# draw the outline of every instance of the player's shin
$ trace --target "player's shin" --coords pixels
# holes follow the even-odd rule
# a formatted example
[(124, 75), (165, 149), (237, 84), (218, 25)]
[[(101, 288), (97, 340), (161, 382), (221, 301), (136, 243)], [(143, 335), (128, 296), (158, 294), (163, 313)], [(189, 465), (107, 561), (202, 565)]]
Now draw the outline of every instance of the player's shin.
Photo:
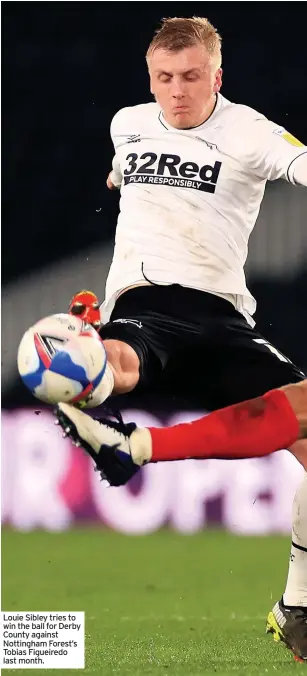
[[(153, 462), (191, 458), (245, 458), (265, 456), (274, 451), (291, 446), (299, 437), (300, 431), (295, 413), (289, 403), (285, 393), (279, 390), (274, 390), (261, 397), (244, 402), (215, 412), (191, 423), (183, 423), (170, 428), (161, 429), (157, 428), (149, 428), (150, 436), (150, 445), (140, 429), (133, 433), (131, 439), (131, 453), (134, 460), (134, 454), (137, 458), (136, 462), (142, 465), (141, 458), (146, 462)], [(134, 452), (134, 442), (137, 446)]]

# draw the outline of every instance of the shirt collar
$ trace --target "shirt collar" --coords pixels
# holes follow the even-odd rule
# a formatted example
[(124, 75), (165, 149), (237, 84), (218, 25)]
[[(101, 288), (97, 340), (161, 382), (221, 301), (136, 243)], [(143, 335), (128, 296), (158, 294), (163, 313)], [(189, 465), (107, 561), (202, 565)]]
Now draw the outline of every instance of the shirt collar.
[(198, 130), (204, 128), (207, 123), (212, 120), (212, 119), (216, 114), (221, 107), (222, 103), (222, 97), (218, 92), (216, 95), (216, 100), (215, 105), (211, 113), (207, 119), (199, 125), (192, 127), (182, 129), (178, 130), (177, 128), (170, 125), (165, 119), (161, 109), (158, 116), (159, 121), (163, 127), (169, 130), (180, 131), (189, 131)]

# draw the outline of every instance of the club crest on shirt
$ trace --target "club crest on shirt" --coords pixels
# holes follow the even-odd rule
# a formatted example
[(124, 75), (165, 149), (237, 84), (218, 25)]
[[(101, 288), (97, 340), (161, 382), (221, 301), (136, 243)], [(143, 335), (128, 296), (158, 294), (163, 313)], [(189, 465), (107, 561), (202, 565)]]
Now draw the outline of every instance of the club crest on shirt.
[(303, 147), (304, 145), (303, 143), (298, 140), (298, 139), (288, 132), (283, 127), (279, 127), (273, 131), (273, 133), (279, 136), (289, 143), (290, 144), (297, 147)]

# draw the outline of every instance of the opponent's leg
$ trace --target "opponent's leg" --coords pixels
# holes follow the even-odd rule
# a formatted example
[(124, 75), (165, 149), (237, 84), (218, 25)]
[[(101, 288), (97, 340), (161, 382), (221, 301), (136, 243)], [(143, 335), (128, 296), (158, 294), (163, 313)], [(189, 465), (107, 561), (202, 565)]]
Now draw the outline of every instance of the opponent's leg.
[[(285, 591), (281, 600), (275, 604), (267, 619), (267, 633), (272, 633), (275, 641), (282, 641), (293, 651), (295, 658), (299, 661), (307, 661), (307, 473), (297, 491), (294, 499), (293, 510), (292, 541), (288, 577)], [(306, 441), (302, 442), (307, 453)]]
[[(303, 661), (307, 660), (307, 472), (295, 495), (292, 513), (292, 539), (288, 575), (285, 592), (281, 600), (275, 604), (267, 619), (267, 632), (272, 633), (275, 640), (284, 642), (294, 652), (295, 658)], [(304, 439), (295, 443), (290, 450), (306, 467), (307, 441)]]
[[(307, 473), (304, 478), (295, 495), (292, 513), (292, 540), (288, 576), (285, 592), (281, 600), (274, 606), (267, 619), (267, 632), (272, 633), (275, 640), (284, 642), (294, 653), (296, 659), (307, 660)], [(303, 382), (296, 385), (290, 385), (286, 388), (299, 412), (298, 418), (304, 427), (304, 411), (306, 394)], [(306, 469), (307, 447), (307, 440), (303, 439), (294, 443), (290, 450)]]
[[(292, 540), (288, 577), (285, 591), (283, 597), (283, 601), (286, 607), (291, 607), (304, 606), (307, 613), (307, 473), (305, 473), (304, 478), (296, 493), (294, 500), (293, 507)], [(306, 452), (307, 454), (306, 442), (303, 442)], [(306, 641), (307, 639), (307, 623), (306, 625)]]
[[(59, 404), (57, 411), (58, 420), (63, 428), (65, 434), (70, 436), (91, 455), (100, 469), (111, 484), (118, 485), (126, 483), (142, 464), (164, 460), (176, 460), (190, 458), (241, 458), (262, 456), (291, 444), (297, 439), (307, 435), (307, 402), (292, 396), (293, 408), (286, 387), (284, 391), (274, 390), (259, 398), (220, 410), (191, 423), (185, 423), (166, 429), (148, 428), (137, 428), (134, 423), (113, 422), (108, 420), (94, 420), (82, 412), (67, 404)], [(305, 386), (307, 394), (307, 380)]]

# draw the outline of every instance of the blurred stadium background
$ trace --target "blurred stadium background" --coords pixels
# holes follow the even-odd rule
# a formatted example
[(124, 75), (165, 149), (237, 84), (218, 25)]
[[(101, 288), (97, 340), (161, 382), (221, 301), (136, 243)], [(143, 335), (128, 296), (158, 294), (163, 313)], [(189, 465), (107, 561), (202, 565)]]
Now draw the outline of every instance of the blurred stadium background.
[[(136, 632), (150, 642), (155, 616), (173, 620), (175, 634), (180, 624), (181, 641), (186, 640), (179, 617), (215, 617), (215, 600), (225, 602), (227, 622), (236, 608), (237, 591), (229, 598), (229, 574), (244, 582), (238, 611), (258, 622), (271, 604), (272, 594), (280, 594), (286, 571), (288, 544), (286, 538), (260, 536), (290, 533), (292, 498), (302, 470), (286, 452), (254, 461), (187, 463), (148, 467), (137, 482), (119, 490), (103, 488), (85, 456), (60, 437), (49, 410), (33, 400), (19, 381), (16, 369), (16, 350), (23, 332), (40, 317), (66, 309), (73, 294), (81, 288), (91, 288), (102, 297), (112, 249), (119, 198), (106, 190), (105, 181), (113, 155), (108, 126), (118, 108), (150, 100), (144, 54), (151, 36), (163, 16), (205, 15), (217, 26), (224, 40), (224, 95), (234, 101), (255, 107), (307, 144), (305, 68), (307, 54), (303, 10), (299, 3), (259, 3), (149, 3), (21, 2), (2, 4), (3, 44), (2, 331), (2, 520), (4, 524), (3, 595), (5, 609), (50, 609), (54, 598), (55, 609), (90, 609), (97, 622), (94, 645), (101, 625), (105, 627), (107, 617), (91, 607), (94, 587), (79, 594), (81, 572), (89, 574), (77, 552), (83, 545), (94, 558), (97, 579), (108, 585), (104, 560), (110, 550), (117, 570), (119, 556), (131, 585), (125, 604), (131, 606), (130, 593), (138, 594), (137, 557), (156, 556), (164, 562), (142, 582), (144, 608), (148, 602), (152, 611), (137, 610), (137, 617), (151, 616), (150, 632), (139, 619)], [(246, 269), (249, 285), (258, 302), (257, 328), (277, 347), (307, 372), (306, 330), (307, 320), (307, 195), (305, 190), (280, 182), (268, 186), (252, 241)], [(132, 416), (139, 422), (163, 425), (200, 415), (187, 402), (160, 396), (139, 400), (132, 396), (120, 402), (126, 419)], [(206, 583), (201, 605), (189, 609), (178, 595), (190, 563), (189, 550), (201, 563), (195, 572), (195, 589), (203, 588), (202, 570)], [(248, 570), (257, 555), (263, 563), (269, 559), (270, 587), (266, 575), (255, 565), (257, 600), (254, 592), (252, 609), (243, 603), (244, 589), (247, 595), (249, 574), (242, 562), (248, 560)], [(161, 595), (152, 602), (163, 566), (173, 558), (182, 568), (182, 574), (168, 573)], [(55, 586), (70, 580), (71, 566), (75, 569), (70, 594), (49, 594), (54, 579)], [(116, 640), (113, 660), (102, 673), (126, 673), (126, 663), (116, 663)], [(189, 673), (180, 651), (172, 666), (174, 674)], [(219, 571), (215, 597), (206, 587), (215, 567)], [(129, 667), (128, 673), (154, 673), (148, 670), (148, 660)], [(283, 552), (283, 563), (276, 573), (272, 564), (273, 552)], [(236, 535), (213, 536), (207, 529), (222, 528)], [(158, 674), (168, 667), (162, 643)], [(47, 560), (53, 561), (57, 572), (45, 573)], [(120, 618), (131, 615), (120, 601)], [(211, 668), (220, 673), (221, 665), (217, 660)], [(199, 670), (196, 657), (193, 673), (210, 673)], [(232, 560), (224, 576), (225, 557)], [(250, 673), (242, 657), (242, 673)], [(125, 538), (117, 532), (142, 536)], [(152, 534), (167, 525), (165, 534)], [(224, 621), (221, 609), (215, 621)], [(36, 561), (33, 569), (30, 564), (34, 551)], [(189, 598), (188, 582), (183, 597)]]

